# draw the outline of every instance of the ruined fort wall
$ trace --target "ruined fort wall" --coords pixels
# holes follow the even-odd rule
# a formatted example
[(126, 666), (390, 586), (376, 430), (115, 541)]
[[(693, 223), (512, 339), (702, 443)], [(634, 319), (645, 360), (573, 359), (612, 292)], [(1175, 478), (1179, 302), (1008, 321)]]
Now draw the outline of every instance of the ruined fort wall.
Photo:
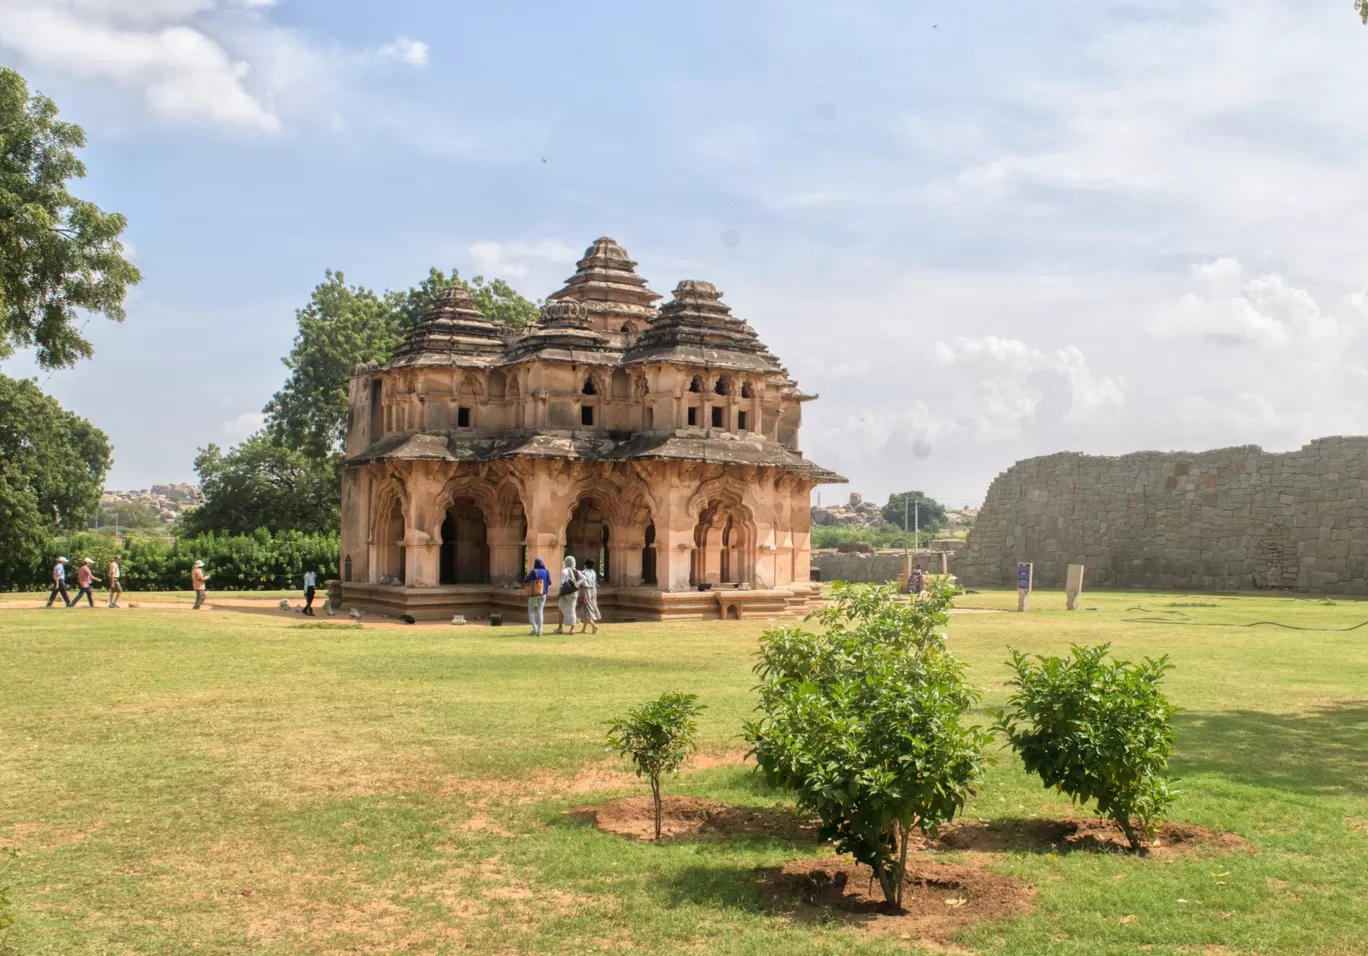
[(1087, 587), (1121, 586), (1204, 589), (1294, 588), (1311, 592), (1368, 594), (1368, 437), (1318, 439), (1294, 453), (1272, 454), (1252, 445), (1204, 452), (1143, 452), (1112, 458), (1063, 453), (1021, 461), (995, 479), (965, 547), (952, 560), (951, 570), (968, 586), (1012, 586), (1017, 562), (1033, 561), (1036, 586), (1062, 589), (1069, 563), (1085, 564)]

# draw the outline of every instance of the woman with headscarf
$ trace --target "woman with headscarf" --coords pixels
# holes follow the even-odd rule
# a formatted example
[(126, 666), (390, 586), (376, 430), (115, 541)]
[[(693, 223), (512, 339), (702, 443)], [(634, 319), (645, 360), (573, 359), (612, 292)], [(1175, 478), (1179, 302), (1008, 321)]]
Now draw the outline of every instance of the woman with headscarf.
[(596, 562), (592, 559), (586, 559), (585, 568), (581, 575), (582, 584), (579, 594), (579, 610), (583, 625), (581, 634), (591, 628), (596, 635), (598, 630), (597, 622), (601, 617), (597, 603), (597, 581)]
[(560, 634), (567, 628), (572, 632), (577, 622), (576, 613), (576, 605), (578, 598), (578, 590), (581, 585), (581, 578), (576, 569), (575, 557), (567, 555), (564, 559), (564, 566), (560, 580), (559, 601), (560, 622), (555, 633)]
[(550, 577), (542, 558), (536, 557), (533, 566), (523, 581), (528, 598), (528, 614), (533, 636), (541, 637), (544, 625), (544, 610), (546, 599), (550, 586)]

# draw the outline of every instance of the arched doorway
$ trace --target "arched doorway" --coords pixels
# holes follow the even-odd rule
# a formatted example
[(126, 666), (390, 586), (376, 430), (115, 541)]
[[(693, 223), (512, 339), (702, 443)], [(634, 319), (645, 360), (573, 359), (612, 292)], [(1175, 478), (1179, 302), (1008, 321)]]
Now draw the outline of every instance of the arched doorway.
[(576, 504), (565, 532), (565, 554), (576, 557), (577, 567), (584, 568), (586, 560), (595, 560), (599, 582), (606, 583), (609, 579), (609, 530), (605, 510), (597, 499), (588, 496)]
[(440, 573), (439, 580), (442, 585), (487, 583), (490, 578), (490, 563), (485, 522), (483, 512), (472, 498), (462, 497), (454, 500), (449, 508), (441, 529)]
[(657, 572), (656, 534), (654, 522), (650, 522), (646, 527), (642, 555), (642, 580), (644, 585), (658, 585)]
[(719, 585), (754, 583), (755, 537), (753, 523), (748, 510), (738, 502), (721, 499), (712, 499), (705, 504), (695, 525), (693, 559), (691, 564), (690, 583), (695, 586), (704, 583)]
[(376, 534), (376, 582), (389, 585), (406, 583), (405, 519), (401, 500), (395, 498), (379, 523)]

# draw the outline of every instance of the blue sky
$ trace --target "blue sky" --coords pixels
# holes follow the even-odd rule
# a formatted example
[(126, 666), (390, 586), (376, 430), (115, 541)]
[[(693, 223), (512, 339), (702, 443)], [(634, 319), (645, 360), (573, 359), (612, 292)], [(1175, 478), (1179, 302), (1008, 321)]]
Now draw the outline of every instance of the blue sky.
[[(130, 297), (125, 325), (91, 320), (95, 359), (51, 376), (47, 389), (110, 433), (116, 448), (111, 488), (191, 478), (196, 447), (243, 438), (282, 379), (297, 308), (329, 267), (375, 289), (412, 285), (433, 265), (505, 277), (531, 298), (554, 291), (595, 236), (615, 235), (662, 295), (683, 278), (712, 279), (818, 401), (805, 407), (804, 451), (872, 498), (916, 486), (958, 505), (977, 502), (992, 477), (1022, 456), (1067, 450), (1102, 453), (1256, 443), (1283, 450), (1325, 434), (1365, 432), (1368, 182), (1367, 34), (1347, 0), (1045, 0), (1031, 5), (933, 2), (620, 4), (263, 2), (259, 0), (0, 0), (0, 62), (18, 69), (88, 131), (90, 175), (77, 192), (129, 217), (128, 242), (145, 279)], [(9, 375), (34, 374), (22, 354), (3, 366)]]

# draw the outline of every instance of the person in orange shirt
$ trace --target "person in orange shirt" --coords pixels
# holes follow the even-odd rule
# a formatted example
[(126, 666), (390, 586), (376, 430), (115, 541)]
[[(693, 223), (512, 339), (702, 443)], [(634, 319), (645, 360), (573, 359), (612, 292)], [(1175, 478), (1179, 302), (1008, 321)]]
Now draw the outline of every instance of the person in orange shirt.
[(192, 568), (191, 577), (192, 588), (195, 592), (196, 597), (192, 610), (198, 610), (204, 604), (206, 596), (206, 583), (210, 576), (203, 572), (204, 564), (203, 560), (197, 560)]

